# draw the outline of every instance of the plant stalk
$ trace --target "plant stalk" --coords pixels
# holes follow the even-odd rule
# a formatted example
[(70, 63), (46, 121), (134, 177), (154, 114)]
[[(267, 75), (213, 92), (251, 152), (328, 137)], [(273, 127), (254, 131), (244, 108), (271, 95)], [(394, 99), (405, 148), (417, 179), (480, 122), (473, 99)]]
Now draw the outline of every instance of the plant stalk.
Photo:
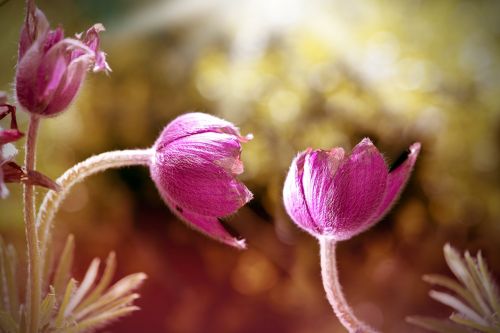
[(337, 268), (335, 248), (336, 248), (336, 241), (325, 237), (319, 239), (320, 245), (321, 270), (323, 283), (327, 298), (331, 305), (336, 315), (344, 327), (351, 333), (378, 333), (376, 331), (358, 319), (348, 304), (343, 294), (339, 280), (339, 276)]
[[(39, 312), (39, 308), (41, 300), (41, 295), (40, 258), (37, 229), (35, 223), (35, 216), (36, 212), (35, 203), (35, 195), (34, 186), (27, 183), (24, 186), (24, 192), (23, 196), (24, 202), (24, 211), (25, 229), (28, 251), (28, 276), (26, 301), (28, 305), (29, 319), (29, 333), (38, 333)], [(35, 169), (36, 156), (36, 144), (37, 134), (40, 120), (36, 115), (31, 115), (28, 130), (25, 146), (25, 167), (27, 172)]]
[(57, 183), (60, 187), (60, 191), (49, 191), (44, 198), (39, 210), (36, 223), (38, 230), (38, 236), (40, 240), (42, 258), (44, 257), (49, 243), (52, 226), (54, 218), (61, 204), (74, 185), (82, 181), (89, 176), (108, 169), (128, 166), (143, 165), (149, 165), (153, 155), (153, 149), (136, 149), (132, 150), (126, 150), (106, 152), (90, 157), (68, 169), (65, 173), (56, 180)]

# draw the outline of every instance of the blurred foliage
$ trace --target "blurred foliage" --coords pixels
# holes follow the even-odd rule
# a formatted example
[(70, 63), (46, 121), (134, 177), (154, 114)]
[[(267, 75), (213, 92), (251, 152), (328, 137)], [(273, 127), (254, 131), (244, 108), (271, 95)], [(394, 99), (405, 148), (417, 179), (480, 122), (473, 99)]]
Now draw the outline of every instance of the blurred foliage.
[[(198, 110), (221, 116), (239, 125), (244, 133), (253, 133), (256, 139), (244, 145), (245, 172), (241, 177), (255, 194), (255, 199), (228, 222), (248, 240), (249, 251), (237, 252), (199, 236), (176, 220), (162, 203), (145, 169), (131, 168), (99, 175), (74, 189), (58, 218), (57, 231), (62, 241), (67, 232), (74, 232), (82, 271), (91, 258), (116, 249), (120, 275), (142, 270), (150, 276), (143, 289), (142, 311), (116, 324), (115, 332), (134, 332), (145, 324), (156, 332), (328, 332), (341, 330), (324, 297), (320, 282), (317, 243), (290, 223), (281, 204), (282, 183), (293, 155), (309, 146), (324, 148), (339, 146), (349, 149), (368, 135), (391, 162), (414, 141), (424, 144), (414, 174), (399, 203), (385, 219), (366, 233), (340, 245), (339, 266), (347, 297), (360, 317), (386, 332), (420, 332), (403, 321), (406, 314), (446, 315), (448, 310), (429, 301), (420, 275), (431, 270), (448, 274), (440, 254), (443, 243), (450, 242), (457, 248), (482, 249), (494, 272), (500, 272), (500, 262), (493, 259), (500, 249), (500, 30), (498, 1), (367, 0), (362, 2), (289, 0), (251, 0), (115, 1), (55, 1), (38, 1), (53, 25), (61, 23), (69, 33), (81, 31), (98, 19), (109, 28), (103, 43), (114, 73), (89, 77), (77, 103), (63, 116), (42, 122), (38, 161), (39, 170), (55, 178), (69, 166), (93, 154), (107, 150), (150, 146), (163, 126), (183, 111)], [(0, 52), (0, 89), (9, 90), (14, 72), (17, 37), (23, 14), (21, 1), (11, 1), (0, 8), (1, 47)], [(20, 247), (23, 243), (19, 188), (10, 185), (11, 197), (0, 203), (0, 233)]]

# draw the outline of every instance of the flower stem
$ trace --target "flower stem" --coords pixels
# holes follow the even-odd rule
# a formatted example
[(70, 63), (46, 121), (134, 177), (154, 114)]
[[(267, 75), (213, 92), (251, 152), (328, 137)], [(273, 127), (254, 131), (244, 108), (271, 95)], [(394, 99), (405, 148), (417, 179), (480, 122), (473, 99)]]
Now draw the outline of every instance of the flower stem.
[(75, 165), (69, 169), (61, 176), (56, 181), (60, 187), (60, 191), (49, 191), (46, 195), (40, 207), (36, 223), (40, 240), (42, 258), (46, 252), (48, 244), (50, 241), (50, 234), (54, 217), (63, 201), (73, 186), (82, 181), (87, 177), (99, 172), (112, 168), (139, 165), (149, 165), (151, 159), (153, 155), (153, 149), (137, 149), (133, 150), (127, 150), (106, 152), (91, 157)]
[(336, 315), (344, 327), (351, 333), (375, 333), (377, 332), (358, 319), (348, 304), (342, 292), (342, 289), (339, 280), (335, 253), (336, 241), (322, 236), (320, 239), (320, 251), (322, 278), (326, 295)]
[[(35, 216), (36, 212), (35, 203), (35, 194), (33, 185), (26, 183), (24, 186), (24, 210), (25, 230), (28, 248), (28, 268), (27, 295), (26, 299), (29, 309), (29, 332), (34, 333), (38, 332), (38, 325), (39, 309), (41, 298), (40, 259), (38, 239), (37, 231), (35, 223)], [(27, 172), (34, 170), (35, 166), (36, 139), (40, 120), (37, 116), (32, 115), (30, 119), (25, 146), (25, 167)]]

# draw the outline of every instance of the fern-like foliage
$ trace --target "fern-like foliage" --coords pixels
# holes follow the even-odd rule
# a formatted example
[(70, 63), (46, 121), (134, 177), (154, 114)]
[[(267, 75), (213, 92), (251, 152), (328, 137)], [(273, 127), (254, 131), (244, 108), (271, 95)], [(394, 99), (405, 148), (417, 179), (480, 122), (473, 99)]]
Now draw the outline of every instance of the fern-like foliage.
[(480, 250), (474, 258), (467, 250), (462, 258), (459, 252), (447, 243), (444, 247), (444, 256), (449, 267), (455, 276), (456, 280), (440, 275), (426, 275), (422, 278), (430, 284), (448, 289), (450, 291), (444, 292), (433, 290), (429, 292), (430, 297), (455, 310), (449, 318), (444, 320), (428, 317), (414, 316), (407, 318), (408, 322), (434, 332), (447, 333), (468, 333), (475, 332), (496, 333), (500, 332), (500, 298), (497, 286), (488, 270)]
[[(69, 235), (57, 264), (50, 260), (46, 260), (44, 272), (44, 283), (46, 292), (40, 305), (40, 316), (39, 331), (45, 333), (68, 333), (93, 332), (116, 319), (131, 313), (139, 309), (132, 303), (140, 296), (134, 292), (146, 278), (145, 273), (137, 273), (128, 276), (111, 285), (116, 266), (116, 258), (113, 252), (109, 254), (102, 273), (98, 280), (100, 260), (96, 258), (90, 264), (83, 279), (79, 284), (71, 275), (74, 253), (74, 237)], [(26, 305), (21, 304), (19, 297), (20, 291), (17, 274), (18, 269), (15, 248), (11, 245), (6, 245), (0, 237), (0, 332), (11, 333), (26, 333)]]

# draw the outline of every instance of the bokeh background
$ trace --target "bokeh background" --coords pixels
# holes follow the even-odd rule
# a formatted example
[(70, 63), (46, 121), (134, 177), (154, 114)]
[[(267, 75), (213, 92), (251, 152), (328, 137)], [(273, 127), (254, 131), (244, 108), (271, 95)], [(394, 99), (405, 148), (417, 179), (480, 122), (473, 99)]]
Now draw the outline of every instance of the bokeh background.
[[(248, 251), (238, 251), (205, 238), (178, 221), (163, 204), (145, 168), (130, 168), (99, 174), (74, 188), (57, 217), (55, 242), (62, 243), (67, 233), (75, 233), (78, 264), (73, 273), (80, 278), (93, 256), (104, 257), (113, 249), (117, 252), (119, 268), (116, 278), (141, 270), (150, 276), (142, 289), (141, 311), (106, 328), (105, 332), (252, 332), (343, 332), (325, 299), (320, 279), (318, 245), (314, 239), (294, 226), (283, 210), (281, 195), (282, 184), (293, 155), (308, 147), (328, 148), (339, 145), (349, 150), (365, 136), (372, 138), (390, 164), (413, 142), (422, 141), (423, 149), (411, 179), (396, 207), (379, 225), (339, 246), (340, 278), (348, 299), (359, 316), (385, 332), (422, 332), (404, 322), (405, 315), (420, 314), (446, 317), (450, 311), (426, 296), (430, 287), (421, 280), (422, 273), (448, 273), (441, 251), (446, 241), (462, 250), (482, 250), (497, 278), (500, 271), (500, 35), (500, 1), (371, 0), (355, 2), (335, 0), (146, 0), (49, 0), (37, 2), (54, 26), (61, 24), (69, 35), (82, 31), (95, 22), (102, 22), (108, 29), (102, 42), (113, 71), (110, 75), (90, 75), (76, 103), (62, 116), (42, 122), (37, 168), (54, 179), (72, 165), (88, 156), (109, 150), (151, 146), (161, 129), (177, 115), (194, 110), (208, 112), (238, 124), (244, 133), (254, 133), (254, 140), (244, 145), (242, 156), (246, 169), (241, 178), (255, 194), (255, 200), (227, 220), (229, 225), (248, 242)], [(18, 36), (23, 17), (23, 1), (11, 0), (0, 6), (0, 90), (12, 91)], [(23, 252), (24, 240), (19, 185), (10, 185), (11, 197), (0, 202), (0, 234)], [(26, 128), (26, 114), (20, 114), (21, 128)]]

